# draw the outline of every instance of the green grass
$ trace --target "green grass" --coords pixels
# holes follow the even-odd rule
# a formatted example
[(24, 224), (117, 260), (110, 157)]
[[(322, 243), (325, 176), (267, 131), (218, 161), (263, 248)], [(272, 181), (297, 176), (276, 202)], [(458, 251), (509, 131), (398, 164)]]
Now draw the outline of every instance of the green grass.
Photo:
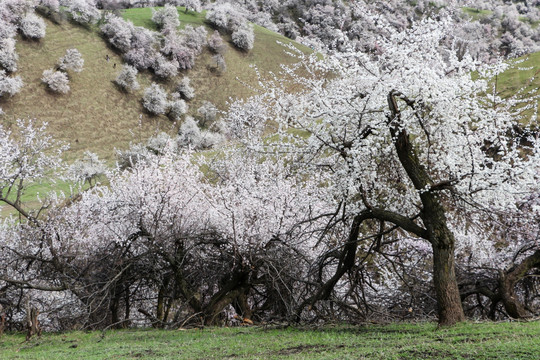
[[(540, 52), (530, 54), (518, 59), (519, 63), (501, 74), (497, 77), (496, 86), (497, 93), (506, 98), (514, 95), (518, 93), (525, 95), (529, 93), (532, 95), (538, 94), (538, 89), (540, 89)], [(523, 122), (529, 123), (530, 117), (532, 114), (532, 110), (529, 110), (523, 113), (524, 117)], [(537, 118), (536, 123), (540, 120)]]
[(488, 16), (490, 16), (493, 12), (489, 10), (485, 10), (477, 8), (469, 7), (462, 7), (462, 11), (466, 14), (470, 16), (473, 21), (476, 21)]
[(130, 330), (101, 332), (81, 332), (77, 331), (57, 334), (47, 333), (26, 343), (23, 334), (8, 334), (0, 339), (0, 352), (2, 359), (152, 359), (362, 359), (537, 359), (540, 352), (540, 322), (519, 323), (464, 323), (451, 328), (438, 329), (433, 323), (325, 327), (317, 329), (266, 329), (262, 327), (240, 328), (212, 328), (200, 330)]

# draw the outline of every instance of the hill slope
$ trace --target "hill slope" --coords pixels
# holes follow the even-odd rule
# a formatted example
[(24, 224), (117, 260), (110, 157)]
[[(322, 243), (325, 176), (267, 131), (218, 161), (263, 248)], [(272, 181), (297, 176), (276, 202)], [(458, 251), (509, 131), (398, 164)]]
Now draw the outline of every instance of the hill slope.
[[(113, 83), (123, 61), (99, 34), (98, 28), (90, 30), (65, 21), (59, 25), (47, 20), (47, 36), (39, 42), (34, 42), (18, 39), (17, 50), (20, 57), (18, 74), (22, 77), (25, 85), (20, 93), (11, 98), (0, 100), (0, 105), (6, 114), (0, 120), (8, 126), (18, 118), (35, 118), (47, 122), (54, 137), (71, 144), (71, 149), (68, 153), (68, 161), (80, 157), (85, 150), (89, 150), (110, 161), (114, 160), (114, 148), (126, 148), (130, 142), (139, 142), (159, 131), (174, 132), (178, 126), (164, 116), (151, 116), (145, 113), (140, 101), (145, 87), (155, 80), (150, 72), (144, 72), (137, 75), (142, 88), (132, 94), (122, 93)], [(292, 43), (289, 39), (255, 25), (255, 46), (248, 54), (235, 50), (229, 42), (226, 54), (227, 71), (219, 77), (210, 67), (212, 55), (207, 51), (197, 58), (195, 66), (192, 70), (180, 73), (177, 78), (161, 84), (170, 90), (184, 76), (189, 76), (197, 96), (189, 104), (192, 115), (205, 100), (210, 101), (223, 111), (229, 98), (242, 98), (252, 94), (258, 80), (256, 70), (249, 66), (256, 65), (261, 74), (279, 71), (281, 65), (296, 61), (277, 41)], [(42, 72), (54, 66), (68, 48), (77, 48), (85, 60), (83, 72), (70, 75), (70, 91), (66, 96), (50, 93), (41, 82)], [(124, 16), (139, 25), (143, 25), (152, 28), (150, 8), (125, 10)], [(204, 25), (204, 14), (185, 13), (179, 8), (181, 24), (195, 26)], [(296, 44), (304, 52), (311, 51), (307, 47)], [(209, 35), (214, 31), (208, 26)], [(107, 54), (111, 60), (106, 61)]]

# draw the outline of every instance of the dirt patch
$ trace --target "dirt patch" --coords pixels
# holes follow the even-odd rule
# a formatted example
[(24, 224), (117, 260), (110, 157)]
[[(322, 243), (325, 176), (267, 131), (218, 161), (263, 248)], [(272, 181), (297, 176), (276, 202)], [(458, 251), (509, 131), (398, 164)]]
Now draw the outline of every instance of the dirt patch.
[(322, 349), (326, 350), (333, 349), (337, 349), (345, 347), (345, 345), (330, 346), (320, 345), (299, 345), (297, 346), (296, 346), (280, 350), (273, 353), (273, 354), (278, 355), (291, 355), (300, 353), (305, 352), (311, 352), (315, 350)]

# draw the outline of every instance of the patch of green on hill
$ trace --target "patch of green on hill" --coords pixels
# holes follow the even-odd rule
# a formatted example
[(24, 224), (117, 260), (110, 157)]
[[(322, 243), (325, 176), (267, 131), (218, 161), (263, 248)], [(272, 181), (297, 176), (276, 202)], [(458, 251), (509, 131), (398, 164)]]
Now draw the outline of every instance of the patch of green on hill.
[[(526, 98), (538, 95), (540, 87), (540, 52), (527, 55), (517, 60), (515, 65), (498, 76), (496, 80), (496, 92), (505, 98), (513, 96), (517, 94), (524, 96)], [(531, 121), (531, 117), (534, 113), (534, 109), (529, 109), (523, 112), (524, 117), (523, 121), (528, 123)], [(536, 123), (538, 124), (539, 119), (537, 116)], [(538, 99), (531, 100), (537, 102)], [(520, 105), (524, 106), (525, 104)]]
[(473, 21), (476, 21), (488, 16), (490, 16), (493, 12), (490, 10), (485, 10), (477, 8), (471, 7), (462, 7), (462, 11), (469, 16), (470, 16)]
[(190, 330), (129, 330), (98, 332), (45, 333), (42, 337), (24, 343), (24, 334), (8, 334), (0, 339), (0, 351), (4, 359), (133, 359), (137, 358), (152, 359), (424, 359), (538, 359), (540, 348), (539, 336), (540, 322), (518, 323), (502, 323), (463, 323), (451, 328), (439, 329), (432, 323), (325, 327), (319, 328), (296, 328), (274, 329), (262, 327), (238, 328), (214, 328)]

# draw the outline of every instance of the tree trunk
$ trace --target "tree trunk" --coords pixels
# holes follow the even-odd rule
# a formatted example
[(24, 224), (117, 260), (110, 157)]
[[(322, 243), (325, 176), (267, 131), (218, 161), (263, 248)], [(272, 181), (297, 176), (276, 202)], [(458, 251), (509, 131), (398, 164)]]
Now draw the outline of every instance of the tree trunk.
[(460, 295), (455, 275), (454, 244), (449, 245), (451, 246), (445, 247), (433, 246), (433, 278), (438, 306), (438, 311), (439, 325), (444, 326), (452, 325), (465, 320), (464, 312), (462, 306)]
[(540, 267), (540, 250), (537, 250), (512, 269), (504, 273), (501, 271), (499, 278), (500, 293), (504, 307), (509, 316), (518, 319), (532, 316), (531, 315), (520, 302), (515, 290), (516, 285), (531, 269)]

